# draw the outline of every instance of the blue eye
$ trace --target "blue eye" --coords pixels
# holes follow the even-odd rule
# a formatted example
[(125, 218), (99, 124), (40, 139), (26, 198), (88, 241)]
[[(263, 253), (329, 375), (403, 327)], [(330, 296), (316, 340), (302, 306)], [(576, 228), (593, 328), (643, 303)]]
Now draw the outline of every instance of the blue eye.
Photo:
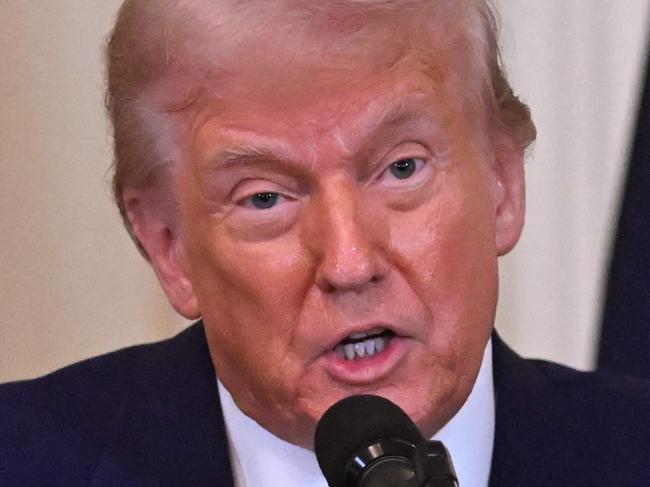
[(249, 197), (250, 203), (256, 208), (262, 210), (269, 209), (273, 207), (277, 204), (278, 198), (278, 193), (269, 192), (265, 193), (258, 193), (253, 195)]
[(407, 158), (394, 162), (389, 168), (392, 175), (396, 178), (401, 180), (410, 178), (417, 170), (417, 163), (416, 159), (411, 158)]

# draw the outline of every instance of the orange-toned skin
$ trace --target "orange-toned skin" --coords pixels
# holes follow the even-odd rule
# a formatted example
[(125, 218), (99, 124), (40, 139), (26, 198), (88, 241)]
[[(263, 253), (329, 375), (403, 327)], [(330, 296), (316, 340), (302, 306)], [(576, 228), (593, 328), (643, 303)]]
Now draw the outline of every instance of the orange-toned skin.
[[(475, 113), (452, 91), (450, 78), (432, 79), (407, 62), (391, 72), (367, 73), (355, 81), (333, 72), (314, 72), (289, 84), (255, 72), (238, 72), (237, 83), (193, 115), (185, 149), (186, 160), (175, 172), (171, 191), (178, 201), (178, 223), (148, 212), (145, 194), (134, 190), (126, 194), (130, 218), (174, 307), (187, 317), (203, 317), (216, 373), (244, 412), (278, 437), (311, 448), (314, 425), (327, 408), (342, 397), (358, 393), (376, 393), (395, 401), (411, 416), (426, 435), (432, 435), (459, 410), (472, 389), (492, 327), (498, 292), (497, 258), (510, 250), (520, 236), (524, 209), (522, 151), (498, 135), (499, 147), (488, 144), (487, 129), (468, 114)], [(370, 360), (362, 367), (343, 366), (331, 349), (345, 336), (379, 326), (393, 329), (401, 338), (389, 358)], [(416, 158), (418, 170), (408, 179), (398, 179), (389, 171), (392, 162)], [(255, 209), (249, 196), (267, 192), (279, 193), (278, 203), (270, 209)]]

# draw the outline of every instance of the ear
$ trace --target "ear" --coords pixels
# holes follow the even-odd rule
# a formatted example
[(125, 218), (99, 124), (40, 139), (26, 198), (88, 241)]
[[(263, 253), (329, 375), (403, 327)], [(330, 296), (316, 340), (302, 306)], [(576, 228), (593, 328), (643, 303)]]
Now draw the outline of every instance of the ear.
[(179, 217), (177, 205), (171, 192), (147, 188), (126, 190), (123, 196), (127, 216), (132, 228), (132, 232), (144, 249), (163, 289), (172, 307), (180, 314), (188, 319), (196, 319), (200, 318), (200, 312), (192, 284), (188, 276), (183, 259), (183, 244), (179, 229)]
[(503, 135), (498, 142), (496, 149), (496, 162), (495, 166), (497, 187), (496, 194), (495, 242), (499, 257), (505, 255), (513, 248), (520, 238), (525, 218), (525, 181), (523, 159), (524, 161), (524, 149), (509, 136)]

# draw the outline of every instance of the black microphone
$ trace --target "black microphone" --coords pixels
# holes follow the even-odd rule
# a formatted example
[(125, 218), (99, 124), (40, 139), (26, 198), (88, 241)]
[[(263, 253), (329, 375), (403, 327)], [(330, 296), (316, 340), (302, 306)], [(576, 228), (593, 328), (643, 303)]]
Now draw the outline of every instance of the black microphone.
[(441, 442), (426, 440), (405, 412), (389, 400), (374, 395), (359, 395), (345, 398), (329, 408), (318, 423), (315, 435), (315, 451), (319, 465), (330, 487), (454, 487), (458, 485), (455, 472), (447, 451)]

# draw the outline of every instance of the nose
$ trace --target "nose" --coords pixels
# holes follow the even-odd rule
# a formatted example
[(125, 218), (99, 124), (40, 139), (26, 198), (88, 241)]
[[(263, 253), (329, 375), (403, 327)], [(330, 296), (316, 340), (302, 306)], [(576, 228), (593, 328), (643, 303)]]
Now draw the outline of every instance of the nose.
[(338, 185), (330, 198), (323, 198), (321, 211), (316, 216), (318, 231), (318, 248), (320, 257), (316, 274), (316, 285), (325, 292), (360, 291), (372, 283), (376, 283), (382, 280), (388, 272), (388, 265), (383, 255), (380, 235), (382, 222), (373, 211), (363, 207), (363, 200), (354, 190), (344, 185)]

